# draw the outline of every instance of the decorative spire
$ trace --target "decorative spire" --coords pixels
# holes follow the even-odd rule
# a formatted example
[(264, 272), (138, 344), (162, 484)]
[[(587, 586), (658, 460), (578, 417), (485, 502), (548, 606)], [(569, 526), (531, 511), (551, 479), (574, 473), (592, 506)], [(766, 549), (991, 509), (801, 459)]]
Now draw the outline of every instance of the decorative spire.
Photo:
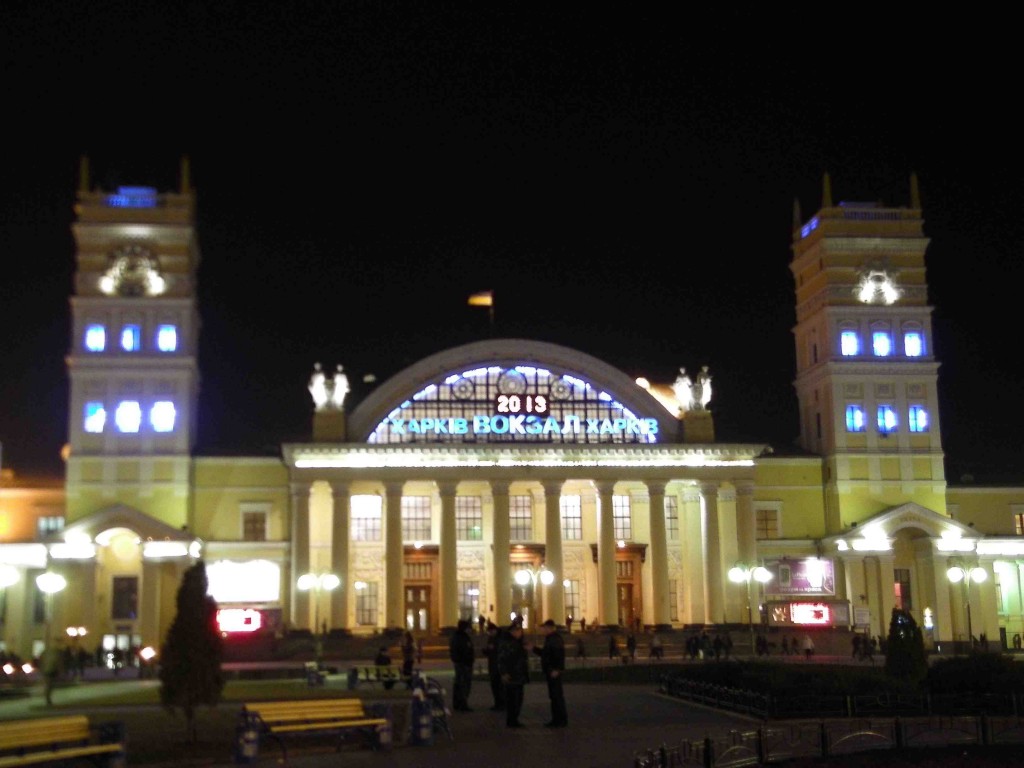
[(181, 169), (180, 192), (183, 194), (187, 194), (191, 191), (190, 174), (190, 163), (189, 156), (186, 154), (182, 156), (181, 163)]
[(793, 230), (799, 229), (802, 225), (802, 215), (799, 200), (798, 198), (794, 198), (793, 209)]
[(830, 176), (826, 171), (823, 178), (823, 191), (822, 208), (829, 208), (833, 207), (831, 187)]
[(89, 158), (85, 155), (81, 155), (79, 163), (79, 193), (87, 193), (89, 190)]
[(911, 198), (910, 205), (912, 209), (919, 209), (921, 208), (917, 174), (912, 171), (910, 179), (910, 192)]

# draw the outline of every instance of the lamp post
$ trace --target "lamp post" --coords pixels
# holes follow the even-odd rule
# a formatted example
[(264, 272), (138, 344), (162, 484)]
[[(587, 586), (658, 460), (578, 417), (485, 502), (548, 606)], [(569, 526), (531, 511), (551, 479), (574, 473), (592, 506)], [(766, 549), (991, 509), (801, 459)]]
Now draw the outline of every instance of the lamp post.
[[(555, 574), (543, 564), (537, 569), (527, 566), (520, 566), (516, 571), (513, 578), (516, 584), (525, 589), (528, 586), (532, 586), (530, 605), (531, 609), (535, 608), (536, 600), (536, 589), (538, 581), (545, 587), (550, 586), (555, 580)], [(529, 620), (523, 623), (529, 628)]]
[(50, 635), (53, 609), (53, 595), (67, 587), (67, 580), (60, 574), (48, 570), (36, 577), (37, 587), (46, 595), (45, 602), (44, 642), (45, 648), (49, 648), (51, 641)]
[(728, 578), (733, 582), (739, 584), (746, 583), (746, 589), (748, 622), (750, 637), (751, 656), (755, 655), (755, 635), (752, 617), (753, 587), (755, 583), (763, 584), (771, 580), (772, 573), (762, 566), (753, 566), (743, 563), (738, 563), (728, 571)]
[(987, 579), (987, 572), (979, 566), (967, 567), (960, 559), (953, 559), (951, 567), (947, 571), (947, 577), (951, 583), (961, 583), (963, 586), (966, 614), (968, 648), (973, 648), (974, 640), (972, 625), (970, 594), (970, 582), (974, 582), (980, 584)]
[(320, 596), (323, 591), (332, 591), (340, 585), (341, 581), (339, 577), (332, 573), (327, 572), (318, 574), (308, 573), (301, 575), (297, 582), (297, 589), (304, 591), (312, 591), (315, 609), (314, 636), (320, 634)]

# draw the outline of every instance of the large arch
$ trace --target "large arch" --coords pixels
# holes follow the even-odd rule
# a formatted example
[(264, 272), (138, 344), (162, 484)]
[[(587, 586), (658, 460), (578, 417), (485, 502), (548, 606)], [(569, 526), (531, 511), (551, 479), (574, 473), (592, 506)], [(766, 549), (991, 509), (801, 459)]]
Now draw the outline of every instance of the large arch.
[(440, 385), (448, 378), (470, 370), (492, 367), (511, 368), (518, 366), (532, 366), (549, 370), (556, 376), (582, 380), (639, 418), (652, 420), (657, 423), (658, 442), (674, 442), (678, 441), (679, 421), (658, 400), (623, 372), (598, 359), (573, 349), (549, 343), (520, 339), (492, 339), (452, 348), (419, 361), (384, 382), (349, 415), (348, 434), (357, 441), (368, 441), (377, 426), (401, 405), (430, 386)]

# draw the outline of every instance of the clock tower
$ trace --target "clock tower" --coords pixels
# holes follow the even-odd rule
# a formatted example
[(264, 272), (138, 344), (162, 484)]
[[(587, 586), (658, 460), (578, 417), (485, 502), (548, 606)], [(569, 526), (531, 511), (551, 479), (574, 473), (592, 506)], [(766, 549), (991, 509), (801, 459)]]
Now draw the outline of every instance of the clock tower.
[(937, 394), (938, 362), (935, 357), (924, 261), (928, 240), (924, 235), (916, 177), (912, 177), (910, 207), (886, 207), (878, 203), (848, 202), (832, 203), (829, 177), (825, 176), (822, 209), (804, 223), (795, 212), (791, 269), (795, 280), (797, 321), (794, 330), (797, 363), (795, 384), (800, 410), (800, 446), (824, 459), (826, 532), (832, 535), (886, 508), (911, 501), (942, 514), (946, 514), (944, 467)]
[(82, 159), (73, 230), (76, 249), (76, 268), (71, 306), (71, 344), (66, 360), (70, 380), (67, 473), (67, 522), (115, 505), (136, 509), (177, 529), (189, 523), (191, 454), (195, 439), (199, 377), (197, 360), (199, 329), (195, 277), (201, 257), (195, 227), (195, 198), (190, 184), (188, 159), (182, 159), (179, 191), (166, 193), (145, 186), (124, 186), (110, 190), (90, 189), (88, 160)]

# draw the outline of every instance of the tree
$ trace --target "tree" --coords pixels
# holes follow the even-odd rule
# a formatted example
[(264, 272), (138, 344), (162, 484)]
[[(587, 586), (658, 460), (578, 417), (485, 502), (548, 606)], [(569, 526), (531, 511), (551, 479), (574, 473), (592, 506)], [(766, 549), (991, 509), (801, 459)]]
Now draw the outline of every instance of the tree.
[(160, 688), (161, 703), (173, 714), (179, 707), (185, 716), (188, 735), (192, 743), (197, 741), (195, 712), (198, 705), (216, 706), (220, 700), (225, 681), (221, 670), (222, 642), (216, 619), (217, 603), (207, 595), (208, 581), (204, 562), (200, 560), (185, 572), (176, 597), (177, 612), (161, 651)]
[(886, 649), (885, 669), (888, 676), (919, 684), (927, 677), (928, 671), (927, 659), (925, 654), (923, 636), (912, 615), (905, 610), (894, 608), (892, 612)]

